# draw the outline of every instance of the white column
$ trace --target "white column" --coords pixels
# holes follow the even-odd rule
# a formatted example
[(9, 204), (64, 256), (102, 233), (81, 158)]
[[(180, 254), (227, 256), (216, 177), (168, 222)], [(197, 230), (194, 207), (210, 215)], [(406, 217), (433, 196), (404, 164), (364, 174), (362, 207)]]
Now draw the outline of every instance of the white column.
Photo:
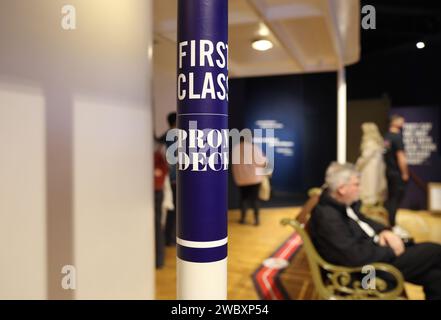
[(345, 69), (342, 65), (338, 72), (338, 83), (337, 88), (338, 92), (337, 119), (337, 161), (340, 163), (346, 163), (347, 141), (347, 89)]

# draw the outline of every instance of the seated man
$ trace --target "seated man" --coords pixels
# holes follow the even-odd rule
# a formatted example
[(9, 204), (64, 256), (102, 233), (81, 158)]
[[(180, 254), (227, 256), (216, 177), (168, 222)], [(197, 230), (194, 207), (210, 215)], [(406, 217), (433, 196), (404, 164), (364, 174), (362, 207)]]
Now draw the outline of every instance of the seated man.
[(401, 238), (396, 235), (384, 226), (367, 218), (360, 213), (359, 188), (359, 174), (353, 165), (332, 163), (326, 171), (326, 182), (327, 188), (322, 194), (318, 204), (313, 211), (310, 221), (310, 235), (317, 250), (324, 259), (334, 264), (348, 266), (362, 266), (377, 262), (390, 263), (401, 271), (405, 280), (418, 285), (422, 285), (427, 299), (441, 299), (441, 245), (432, 243), (424, 243), (411, 245), (406, 247)]

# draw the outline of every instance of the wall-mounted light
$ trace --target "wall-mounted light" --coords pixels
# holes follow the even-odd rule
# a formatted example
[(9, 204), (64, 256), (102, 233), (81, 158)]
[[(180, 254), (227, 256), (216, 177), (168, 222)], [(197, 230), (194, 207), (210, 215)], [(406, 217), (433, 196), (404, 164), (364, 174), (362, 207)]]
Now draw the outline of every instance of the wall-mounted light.
[(266, 51), (272, 48), (273, 48), (273, 44), (270, 40), (264, 39), (257, 39), (252, 42), (252, 48), (259, 51)]
[(418, 42), (416, 45), (417, 48), (420, 49), (426, 48), (425, 47), (425, 43), (423, 42)]

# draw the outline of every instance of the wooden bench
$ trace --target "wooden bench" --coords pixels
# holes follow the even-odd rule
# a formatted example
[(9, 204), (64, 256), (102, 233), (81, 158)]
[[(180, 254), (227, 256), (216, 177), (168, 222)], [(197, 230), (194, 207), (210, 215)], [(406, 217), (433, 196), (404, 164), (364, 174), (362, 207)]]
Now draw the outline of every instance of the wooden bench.
[[(374, 263), (370, 265), (376, 270), (375, 284), (375, 288), (371, 289), (367, 289), (363, 288), (361, 279), (368, 274), (363, 272), (363, 266), (357, 267), (348, 267), (335, 265), (328, 262), (323, 259), (316, 250), (309, 236), (307, 229), (309, 218), (313, 209), (317, 205), (320, 195), (320, 189), (312, 189), (309, 193), (309, 198), (303, 207), (296, 219), (284, 219), (280, 222), (284, 225), (290, 225), (301, 236), (308, 261), (312, 278), (317, 294), (320, 299), (345, 299), (384, 299), (386, 300), (405, 299), (404, 280), (400, 271), (392, 265), (384, 263)], [(393, 279), (396, 284), (393, 288), (388, 288), (386, 281), (377, 273), (380, 271)]]

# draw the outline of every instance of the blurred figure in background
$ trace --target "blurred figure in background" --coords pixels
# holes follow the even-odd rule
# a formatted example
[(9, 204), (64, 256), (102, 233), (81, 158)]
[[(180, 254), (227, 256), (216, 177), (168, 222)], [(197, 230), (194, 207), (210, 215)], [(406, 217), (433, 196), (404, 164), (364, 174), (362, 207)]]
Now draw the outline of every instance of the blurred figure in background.
[(403, 237), (408, 237), (408, 232), (396, 225), (396, 214), (398, 209), (405, 194), (406, 187), (409, 180), (409, 173), (402, 135), (402, 129), (406, 120), (402, 116), (394, 115), (390, 117), (389, 131), (385, 134), (384, 141), (385, 150), (384, 157), (386, 165), (386, 172), (388, 191), (388, 197), (385, 206), (389, 213), (389, 221), (395, 232)]
[(162, 220), (162, 205), (164, 197), (164, 186), (165, 180), (167, 176), (168, 170), (168, 166), (164, 156), (163, 148), (161, 144), (155, 142), (154, 165), (154, 177), (155, 199), (155, 239), (156, 261), (156, 268), (162, 268), (164, 264), (164, 258), (165, 240), (161, 222)]
[(249, 205), (254, 209), (255, 221), (255, 225), (258, 226), (260, 222), (259, 219), (259, 192), (261, 184), (264, 178), (264, 175), (258, 175), (259, 171), (258, 168), (264, 168), (267, 162), (266, 158), (263, 154), (262, 150), (256, 145), (249, 141), (241, 137), (240, 143), (236, 144), (233, 148), (233, 154), (232, 172), (234, 180), (240, 191), (240, 198), (241, 216), (240, 223), (245, 224), (246, 213)]
[[(177, 167), (173, 164), (168, 164), (168, 168), (170, 185), (172, 190), (173, 198), (173, 210), (168, 210), (167, 212), (165, 226), (165, 241), (167, 246), (172, 246), (176, 244), (176, 171)], [(167, 117), (167, 121), (169, 125), (169, 130), (176, 128), (176, 124), (177, 116), (176, 112), (170, 112)], [(175, 141), (167, 141), (166, 138), (168, 130), (157, 140), (162, 144), (166, 145), (167, 148), (171, 146)]]
[(384, 142), (382, 137), (376, 124), (371, 122), (367, 123), (363, 123), (361, 127), (363, 133), (360, 148), (361, 154), (356, 163), (357, 170), (361, 172), (360, 179), (360, 197), (364, 205), (371, 205), (371, 206), (384, 203), (386, 190), (385, 165), (383, 158)]

